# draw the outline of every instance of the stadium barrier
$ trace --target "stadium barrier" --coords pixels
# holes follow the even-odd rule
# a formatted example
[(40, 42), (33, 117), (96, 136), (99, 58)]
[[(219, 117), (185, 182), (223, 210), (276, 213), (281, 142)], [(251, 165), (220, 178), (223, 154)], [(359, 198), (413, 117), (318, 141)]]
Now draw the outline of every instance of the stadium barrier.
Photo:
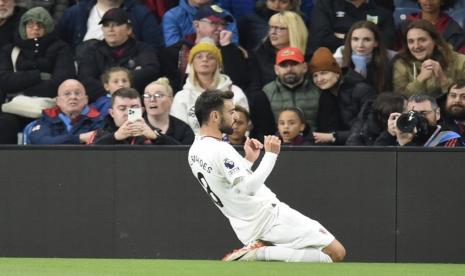
[[(192, 176), (187, 161), (187, 147), (138, 147), (2, 146), (0, 150), (0, 256), (45, 257), (143, 258), (184, 259), (218, 259), (232, 249), (241, 246), (229, 224)], [(310, 217), (318, 220), (344, 244), (348, 252), (347, 261), (391, 262), (465, 262), (465, 189), (464, 150), (457, 149), (308, 147), (299, 149), (292, 148), (283, 150), (274, 170), (266, 183), (281, 200)]]

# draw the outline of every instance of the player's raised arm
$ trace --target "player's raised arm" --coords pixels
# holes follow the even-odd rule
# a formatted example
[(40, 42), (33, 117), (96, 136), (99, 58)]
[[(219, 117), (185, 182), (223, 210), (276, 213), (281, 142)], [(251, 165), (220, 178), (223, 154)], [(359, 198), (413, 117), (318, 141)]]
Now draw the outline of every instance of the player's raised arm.
[(244, 158), (246, 159), (253, 164), (258, 158), (260, 154), (260, 150), (263, 148), (263, 144), (259, 141), (255, 139), (251, 139), (247, 137), (247, 138), (244, 144), (244, 148), (245, 154)]

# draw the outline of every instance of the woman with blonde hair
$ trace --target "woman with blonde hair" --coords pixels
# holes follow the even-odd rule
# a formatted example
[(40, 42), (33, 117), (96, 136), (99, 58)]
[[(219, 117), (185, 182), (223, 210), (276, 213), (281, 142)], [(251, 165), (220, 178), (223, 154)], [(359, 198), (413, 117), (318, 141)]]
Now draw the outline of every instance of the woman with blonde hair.
[(232, 83), (231, 79), (226, 75), (221, 73), (223, 63), (220, 50), (209, 40), (203, 40), (193, 47), (189, 54), (188, 63), (188, 77), (184, 85), (182, 90), (175, 94), (171, 110), (171, 114), (189, 125), (196, 134), (198, 133), (200, 128), (199, 123), (195, 115), (194, 108), (195, 102), (198, 96), (202, 93), (209, 90), (233, 91), (234, 95), (234, 103), (242, 106), (247, 109), (249, 108), (247, 99), (243, 91)]
[(171, 144), (179, 144), (189, 145), (193, 143), (194, 139), (194, 134), (189, 125), (177, 118), (170, 115), (170, 112), (173, 101), (173, 91), (167, 77), (162, 77), (152, 82), (145, 87), (143, 95), (143, 100), (145, 108), (145, 114), (144, 116), (147, 123), (152, 129), (157, 131), (158, 133), (166, 136), (171, 140), (173, 139), (177, 141)]
[(301, 16), (297, 13), (290, 11), (284, 11), (276, 14), (271, 17), (268, 23), (268, 35), (264, 41), (255, 51), (258, 66), (258, 70), (260, 73), (261, 85), (263, 86), (268, 83), (275, 80), (276, 76), (274, 68), (276, 53), (281, 49), (288, 47), (294, 47), (300, 49), (305, 54), (307, 49), (308, 33), (307, 28)]

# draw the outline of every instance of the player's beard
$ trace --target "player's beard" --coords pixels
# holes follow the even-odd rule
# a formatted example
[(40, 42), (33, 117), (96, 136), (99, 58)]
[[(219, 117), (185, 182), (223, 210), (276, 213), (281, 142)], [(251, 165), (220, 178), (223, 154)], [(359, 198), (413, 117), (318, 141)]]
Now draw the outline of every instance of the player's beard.
[(227, 125), (223, 115), (221, 115), (221, 120), (219, 130), (223, 133), (227, 135), (231, 135), (232, 134), (234, 130), (233, 131), (232, 125)]

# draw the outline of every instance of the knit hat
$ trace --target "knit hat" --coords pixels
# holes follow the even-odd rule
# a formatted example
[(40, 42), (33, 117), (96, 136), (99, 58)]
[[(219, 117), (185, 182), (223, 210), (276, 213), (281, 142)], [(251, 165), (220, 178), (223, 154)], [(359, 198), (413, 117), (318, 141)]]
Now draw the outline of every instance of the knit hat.
[(330, 71), (339, 74), (341, 74), (341, 69), (340, 67), (333, 56), (332, 52), (327, 48), (325, 47), (320, 47), (315, 51), (311, 60), (309, 64), (309, 70), (310, 74), (321, 71)]
[(45, 30), (45, 34), (49, 34), (49, 33), (53, 32), (55, 24), (53, 19), (47, 10), (42, 7), (36, 7), (30, 9), (22, 15), (20, 20), (19, 29), (18, 29), (20, 37), (24, 40), (28, 39), (27, 38), (25, 25), (29, 22), (32, 21), (40, 23), (44, 26)]
[(283, 62), (286, 61), (290, 61), (288, 60), (294, 61), (300, 63), (304, 62), (304, 56), (301, 50), (297, 48), (293, 47), (286, 47), (277, 52), (276, 57), (276, 65), (278, 65)]
[(221, 53), (218, 47), (216, 47), (213, 43), (208, 40), (203, 39), (190, 50), (189, 57), (189, 64), (192, 64), (195, 55), (201, 52), (207, 52), (213, 54), (220, 68), (224, 67), (223, 66)]

